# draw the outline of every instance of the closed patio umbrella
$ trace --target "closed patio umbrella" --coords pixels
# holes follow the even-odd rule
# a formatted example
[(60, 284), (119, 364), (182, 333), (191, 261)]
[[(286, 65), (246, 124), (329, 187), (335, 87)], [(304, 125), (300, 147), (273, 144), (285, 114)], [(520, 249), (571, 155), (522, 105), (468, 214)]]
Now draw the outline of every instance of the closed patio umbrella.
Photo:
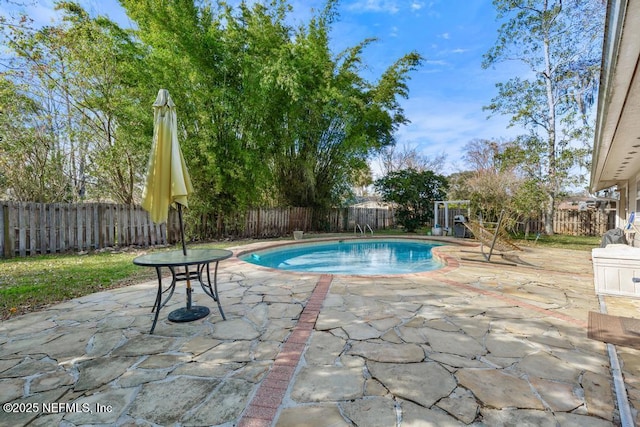
[[(160, 89), (153, 105), (154, 111), (154, 131), (152, 148), (149, 159), (145, 185), (143, 192), (142, 207), (149, 212), (152, 220), (156, 223), (166, 222), (168, 217), (168, 210), (171, 205), (178, 209), (183, 256), (187, 256), (182, 213), (182, 206), (188, 207), (187, 198), (193, 191), (191, 180), (179, 144), (177, 134), (177, 119), (175, 107), (167, 89)], [(187, 307), (170, 313), (169, 319), (173, 321), (187, 321), (199, 319), (209, 314), (208, 307), (191, 307), (191, 281), (187, 279)], [(189, 272), (187, 267), (185, 274), (189, 278)]]
[(149, 212), (152, 220), (156, 223), (167, 222), (169, 205), (176, 205), (179, 209), (183, 206), (187, 206), (187, 197), (193, 190), (190, 178), (180, 147), (177, 136), (177, 118), (174, 104), (167, 89), (160, 89), (154, 105), (154, 132), (152, 149), (149, 159), (146, 183), (143, 192), (142, 207)]

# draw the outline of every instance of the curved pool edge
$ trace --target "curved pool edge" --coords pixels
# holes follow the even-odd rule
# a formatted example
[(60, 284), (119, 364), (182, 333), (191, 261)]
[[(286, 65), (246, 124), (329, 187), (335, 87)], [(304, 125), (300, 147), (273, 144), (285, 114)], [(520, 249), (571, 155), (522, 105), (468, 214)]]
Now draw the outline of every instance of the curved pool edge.
[[(446, 273), (456, 269), (460, 266), (459, 260), (452, 256), (445, 253), (441, 253), (439, 249), (448, 246), (467, 246), (474, 247), (479, 244), (474, 241), (462, 241), (458, 238), (442, 236), (375, 236), (371, 237), (347, 236), (342, 237), (327, 237), (309, 238), (301, 240), (286, 240), (275, 242), (258, 242), (245, 245), (236, 249), (232, 249), (234, 262), (240, 262), (268, 272), (285, 273), (290, 273), (296, 275), (329, 275), (335, 277), (347, 277), (370, 278), (426, 276)], [(350, 240), (382, 240), (406, 240), (445, 243), (446, 245), (432, 248), (433, 255), (439, 259), (443, 264), (441, 268), (421, 272), (401, 273), (365, 274), (343, 274), (302, 271), (286, 270), (263, 266), (243, 260), (240, 257), (255, 251), (260, 251), (306, 244)], [(255, 245), (256, 247), (246, 248), (243, 246)]]

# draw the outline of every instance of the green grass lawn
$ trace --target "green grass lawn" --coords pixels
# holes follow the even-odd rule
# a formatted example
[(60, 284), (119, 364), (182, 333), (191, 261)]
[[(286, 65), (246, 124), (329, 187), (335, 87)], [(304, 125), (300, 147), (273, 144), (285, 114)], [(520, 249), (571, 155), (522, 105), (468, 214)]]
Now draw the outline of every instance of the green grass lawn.
[(599, 247), (601, 242), (602, 238), (597, 236), (582, 236), (560, 235), (551, 235), (553, 236), (541, 235), (536, 241), (536, 235), (531, 235), (525, 239), (524, 236), (515, 236), (514, 241), (517, 245), (532, 246), (538, 245), (540, 246), (567, 249), (590, 251), (594, 248)]
[[(137, 251), (127, 251), (114, 253), (106, 252), (83, 255), (71, 254), (35, 256), (0, 260), (0, 319), (7, 319), (16, 315), (39, 310), (49, 305), (92, 293), (155, 279), (155, 269), (134, 266), (132, 260), (143, 252)], [(541, 236), (536, 242), (535, 235), (527, 239), (515, 237), (514, 242), (519, 245), (550, 247), (579, 250), (589, 250), (599, 246), (601, 238), (597, 237), (563, 236)], [(233, 242), (218, 242), (199, 245), (190, 245), (190, 247), (201, 247), (222, 248), (246, 244), (251, 241), (235, 241)], [(376, 231), (374, 235), (419, 235), (424, 236), (428, 233), (424, 229), (411, 234), (398, 230)], [(323, 237), (323, 234), (314, 234), (313, 237)]]
[(50, 304), (95, 292), (153, 278), (154, 270), (144, 269), (131, 264), (136, 253), (105, 253), (85, 255), (66, 254), (62, 255), (47, 255), (22, 258), (14, 258), (0, 261), (0, 318), (5, 319), (13, 315), (37, 310)]
[[(590, 251), (592, 248), (599, 247), (601, 242), (601, 237), (597, 236), (587, 236), (555, 235), (550, 236), (542, 235), (537, 239), (535, 234), (531, 234), (527, 237), (520, 235), (511, 236), (513, 242), (517, 245), (532, 247), (537, 245), (544, 247), (550, 247), (566, 249)], [(375, 235), (407, 235), (424, 236), (428, 234), (432, 229), (423, 228), (413, 233), (406, 233), (399, 229), (393, 229), (376, 231)]]
[[(16, 315), (38, 310), (50, 305), (91, 293), (156, 279), (155, 269), (137, 266), (131, 262), (143, 251), (128, 251), (115, 253), (105, 252), (84, 255), (70, 254), (47, 255), (6, 259), (0, 260), (0, 319), (6, 319)], [(228, 243), (212, 243), (204, 245), (190, 245), (190, 247), (213, 247), (220, 248), (239, 245), (243, 242), (230, 242)]]

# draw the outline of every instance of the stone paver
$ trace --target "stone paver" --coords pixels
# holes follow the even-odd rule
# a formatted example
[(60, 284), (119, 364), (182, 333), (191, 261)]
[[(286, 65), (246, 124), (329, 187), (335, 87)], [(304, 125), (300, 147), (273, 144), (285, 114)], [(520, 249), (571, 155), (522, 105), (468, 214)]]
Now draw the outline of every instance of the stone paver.
[[(154, 335), (149, 335), (156, 284), (151, 282), (94, 294), (0, 323), (0, 403), (8, 403), (0, 414), (0, 426), (102, 425), (249, 426), (491, 426), (495, 425), (608, 426), (620, 424), (605, 344), (586, 338), (588, 311), (600, 309), (594, 290), (589, 253), (530, 247), (517, 256), (532, 266), (513, 267), (467, 260), (482, 256), (461, 252), (462, 247), (451, 245), (436, 249), (448, 262), (448, 268), (427, 273), (384, 277), (335, 276), (291, 273), (255, 267), (232, 258), (220, 264), (219, 289), (227, 321), (222, 321), (214, 303), (195, 287), (194, 304), (211, 306), (211, 314), (203, 320), (178, 325), (167, 321), (167, 313), (184, 305), (181, 285), (168, 305), (163, 308)], [(640, 349), (616, 347), (634, 417), (640, 408)], [(640, 301), (605, 296), (608, 313), (637, 318)], [(269, 244), (262, 242), (248, 246), (255, 249)]]

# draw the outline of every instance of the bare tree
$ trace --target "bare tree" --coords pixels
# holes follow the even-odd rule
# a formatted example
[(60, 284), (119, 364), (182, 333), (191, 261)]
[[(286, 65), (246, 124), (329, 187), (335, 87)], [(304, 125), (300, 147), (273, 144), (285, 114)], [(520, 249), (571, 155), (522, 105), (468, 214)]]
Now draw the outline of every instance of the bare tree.
[(440, 170), (446, 159), (446, 154), (442, 153), (432, 158), (422, 154), (414, 147), (410, 147), (407, 143), (401, 146), (396, 145), (385, 147), (380, 153), (378, 157), (378, 161), (384, 176), (388, 175), (389, 173), (407, 169), (413, 169), (419, 172), (428, 171), (426, 170), (436, 171)]
[[(486, 108), (492, 112), (511, 116), (511, 124), (523, 125), (530, 132), (526, 139), (531, 161), (544, 166), (544, 175), (536, 177), (547, 196), (544, 213), (546, 233), (553, 234), (553, 221), (556, 198), (567, 181), (572, 178), (571, 169), (588, 150), (592, 137), (593, 127), (589, 122), (589, 107), (594, 103), (598, 82), (601, 52), (604, 9), (601, 0), (586, 0), (566, 2), (559, 0), (493, 0), (498, 16), (503, 22), (498, 32), (496, 44), (484, 57), (483, 67), (487, 68), (505, 61), (517, 61), (528, 67), (531, 72), (526, 76), (519, 76), (497, 84), (498, 94)], [(578, 149), (576, 143), (582, 143), (588, 148)]]

